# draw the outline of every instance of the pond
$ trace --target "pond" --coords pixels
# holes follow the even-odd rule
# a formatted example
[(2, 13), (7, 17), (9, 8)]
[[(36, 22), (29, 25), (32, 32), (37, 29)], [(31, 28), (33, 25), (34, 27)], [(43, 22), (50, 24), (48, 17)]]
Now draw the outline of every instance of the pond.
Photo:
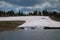
[(43, 29), (26, 29), (20, 30), (22, 29), (19, 29), (15, 30), (3, 31), (0, 32), (0, 40), (60, 40), (60, 29), (50, 29), (52, 30), (48, 29), (49, 30), (45, 29), (41, 30)]

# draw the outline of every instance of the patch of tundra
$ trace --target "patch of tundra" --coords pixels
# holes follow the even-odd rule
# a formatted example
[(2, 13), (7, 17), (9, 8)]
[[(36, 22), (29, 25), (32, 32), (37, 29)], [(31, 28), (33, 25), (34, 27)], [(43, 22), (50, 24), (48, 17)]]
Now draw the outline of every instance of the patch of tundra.
[(25, 26), (32, 27), (30, 26), (36, 27), (34, 26), (41, 27), (47, 26), (50, 27), (60, 27), (60, 22), (55, 21), (51, 20), (48, 16), (18, 16), (20, 17), (15, 16), (17, 17), (0, 17), (0, 21), (11, 21), (22, 20), (27, 21), (23, 24), (18, 26), (19, 27), (27, 27)]

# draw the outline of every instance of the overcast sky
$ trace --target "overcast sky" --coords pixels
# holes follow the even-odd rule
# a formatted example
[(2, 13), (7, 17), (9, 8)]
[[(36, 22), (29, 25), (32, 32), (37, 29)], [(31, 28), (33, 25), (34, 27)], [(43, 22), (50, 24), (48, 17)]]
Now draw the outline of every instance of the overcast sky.
[(14, 10), (16, 12), (20, 10), (21, 11), (27, 12), (28, 11), (41, 10), (39, 11), (44, 10), (51, 10), (49, 11), (53, 10), (60, 11), (60, 0), (0, 0), (0, 10), (7, 10), (5, 11), (10, 10)]

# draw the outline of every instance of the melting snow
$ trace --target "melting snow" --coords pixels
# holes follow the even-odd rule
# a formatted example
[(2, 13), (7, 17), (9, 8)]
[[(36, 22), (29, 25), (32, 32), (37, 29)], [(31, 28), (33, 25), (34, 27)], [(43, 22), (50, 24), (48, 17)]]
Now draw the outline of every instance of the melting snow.
[(23, 24), (18, 26), (19, 27), (24, 27), (28, 26), (31, 27), (31, 26), (35, 27), (35, 26), (39, 27), (43, 26), (42, 27), (46, 26), (51, 27), (60, 27), (60, 22), (55, 21), (51, 20), (48, 16), (21, 16), (17, 17), (0, 17), (0, 21), (10, 21), (14, 20), (12, 21), (18, 20), (22, 20), (27, 21)]

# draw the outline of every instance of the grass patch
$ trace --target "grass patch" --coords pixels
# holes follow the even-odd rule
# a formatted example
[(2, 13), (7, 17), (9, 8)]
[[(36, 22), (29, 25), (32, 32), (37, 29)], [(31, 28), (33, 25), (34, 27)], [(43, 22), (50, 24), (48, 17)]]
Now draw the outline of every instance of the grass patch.
[(26, 22), (24, 21), (0, 21), (0, 29), (13, 29), (17, 28), (17, 26), (21, 25)]

